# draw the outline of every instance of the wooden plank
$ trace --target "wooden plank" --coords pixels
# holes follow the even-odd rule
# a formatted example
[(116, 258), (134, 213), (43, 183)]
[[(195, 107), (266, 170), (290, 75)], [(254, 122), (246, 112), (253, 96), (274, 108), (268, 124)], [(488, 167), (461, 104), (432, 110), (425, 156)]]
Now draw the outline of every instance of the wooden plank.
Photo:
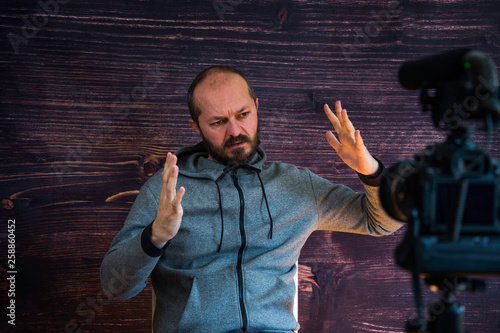
[[(133, 0), (102, 3), (74, 0), (47, 9), (49, 15), (37, 15), (42, 10), (39, 4), (13, 0), (0, 3), (0, 134), (2, 139), (0, 173), (0, 220), (16, 219), (18, 277), (16, 282), (17, 332), (61, 332), (65, 331), (100, 332), (150, 332), (150, 287), (128, 302), (107, 302), (100, 293), (98, 269), (109, 244), (121, 226), (141, 185), (162, 166), (166, 153), (199, 141), (189, 126), (185, 94), (194, 75), (211, 64), (231, 64), (244, 71), (253, 83), (259, 100), (263, 144), (270, 162), (283, 161), (307, 168), (328, 179), (362, 190), (356, 175), (343, 164), (323, 138), (330, 126), (323, 112), (323, 105), (341, 99), (356, 127), (360, 129), (370, 151), (388, 165), (422, 151), (426, 145), (443, 140), (443, 135), (432, 127), (429, 114), (422, 114), (417, 92), (404, 90), (397, 81), (398, 69), (405, 61), (463, 46), (480, 48), (500, 65), (500, 7), (497, 1), (333, 1), (246, 1), (225, 3), (231, 10), (220, 12), (214, 6), (218, 1)], [(303, 249), (300, 261), (300, 332), (403, 332), (404, 322), (415, 314), (409, 274), (394, 265), (392, 254), (404, 231), (382, 239), (327, 232), (314, 233)], [(486, 294), (467, 293), (459, 298), (467, 307), (465, 324), (473, 331), (496, 332), (499, 326), (500, 281), (491, 277)], [(498, 129), (491, 138), (490, 155), (500, 158), (500, 135)], [(0, 331), (9, 333), (13, 329), (2, 319)], [(425, 289), (425, 302), (439, 298)], [(486, 136), (478, 133), (477, 142), (486, 146)], [(7, 284), (0, 283), (0, 294), (7, 295)], [(6, 281), (6, 267), (2, 261), (1, 280)], [(38, 26), (28, 27), (26, 22), (35, 19)], [(0, 231), (2, 248), (5, 244), (5, 231)]]

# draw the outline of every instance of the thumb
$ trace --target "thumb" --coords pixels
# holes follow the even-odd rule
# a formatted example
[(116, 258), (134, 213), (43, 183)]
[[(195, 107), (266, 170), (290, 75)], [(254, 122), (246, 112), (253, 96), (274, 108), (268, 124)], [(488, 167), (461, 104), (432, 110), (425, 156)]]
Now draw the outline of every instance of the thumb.
[(185, 192), (185, 189), (182, 185), (177, 192), (172, 202), (172, 206), (177, 207), (179, 207), (181, 204), (181, 202)]
[(359, 130), (356, 130), (355, 133), (356, 146), (357, 150), (364, 150), (365, 146), (364, 147), (364, 142), (362, 138)]
[(340, 143), (333, 133), (332, 131), (327, 131), (326, 134), (326, 138), (328, 142), (335, 151), (337, 151), (341, 148), (341, 144)]

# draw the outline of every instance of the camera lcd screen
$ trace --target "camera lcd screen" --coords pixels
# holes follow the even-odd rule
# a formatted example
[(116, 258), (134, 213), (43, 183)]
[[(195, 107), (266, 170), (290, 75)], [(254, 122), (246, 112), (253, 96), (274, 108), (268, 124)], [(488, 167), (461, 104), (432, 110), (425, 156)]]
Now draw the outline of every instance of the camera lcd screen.
[(458, 212), (460, 200), (465, 200), (463, 212), (463, 216), (458, 218), (461, 222), (461, 228), (463, 232), (499, 231), (499, 208), (498, 204), (499, 196), (497, 182), (490, 182), (467, 180), (462, 183), (445, 181), (436, 183), (435, 212), (435, 217), (434, 221), (439, 230), (446, 230), (454, 225), (454, 221), (456, 214), (461, 214)]

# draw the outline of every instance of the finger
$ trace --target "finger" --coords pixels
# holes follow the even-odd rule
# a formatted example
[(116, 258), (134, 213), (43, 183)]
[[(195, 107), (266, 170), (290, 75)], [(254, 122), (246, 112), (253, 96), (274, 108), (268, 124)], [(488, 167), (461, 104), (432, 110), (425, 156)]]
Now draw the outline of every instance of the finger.
[(167, 188), (166, 191), (168, 201), (171, 202), (173, 201), (175, 196), (176, 196), (176, 188), (179, 169), (177, 165), (173, 165), (169, 174), (168, 181), (166, 185)]
[(167, 154), (166, 165), (168, 172), (169, 172), (176, 163), (177, 161), (177, 157), (171, 153), (170, 152)]
[(166, 157), (164, 165), (164, 168), (162, 173), (163, 179), (164, 184), (168, 178), (168, 175), (170, 171), (171, 167), (171, 162), (172, 154), (169, 152)]
[(346, 132), (351, 133), (351, 134), (354, 139), (354, 135), (355, 129), (347, 114), (347, 110), (345, 109), (343, 109), (341, 114), (342, 116), (343, 124), (346, 131)]
[[(160, 200), (165, 201), (165, 203), (170, 203), (175, 195), (175, 186), (174, 188), (174, 192), (172, 192), (172, 179), (174, 171), (175, 164), (177, 159), (175, 155), (168, 153), (166, 159), (163, 172), (162, 173), (162, 187), (160, 196)], [(175, 174), (174, 179), (174, 187), (176, 182), (177, 177)]]
[(336, 115), (339, 121), (339, 123), (343, 128), (343, 121), (341, 111), (342, 113), (342, 108), (341, 101), (336, 101), (335, 103), (335, 107)]
[(177, 160), (177, 156), (174, 155), (170, 153), (168, 153), (167, 156), (165, 163), (163, 174), (164, 181), (169, 179), (174, 166), (176, 166)]
[(174, 196), (174, 200), (172, 201), (172, 205), (176, 211), (177, 210), (180, 208), (180, 207), (182, 199), (185, 193), (185, 188), (181, 186), (177, 192), (175, 198)]
[(341, 144), (335, 136), (332, 131), (328, 131), (327, 133), (326, 131), (326, 138), (328, 142), (335, 151), (338, 152), (339, 149), (341, 149)]
[[(346, 133), (350, 133), (353, 137), (351, 128), (350, 128), (349, 124), (350, 122), (348, 117), (347, 116), (347, 110), (342, 108), (341, 101), (336, 101), (336, 109), (337, 117), (341, 126), (343, 132)], [(351, 126), (352, 128), (352, 123)]]
[(342, 110), (342, 107), (340, 99), (339, 101), (338, 99), (335, 103), (335, 107), (337, 114)]
[(356, 146), (357, 150), (361, 150), (365, 149), (364, 143), (359, 130), (356, 130), (355, 133)]
[(171, 157), (172, 153), (168, 153), (164, 164), (162, 174), (161, 172), (162, 178), (162, 185), (160, 195), (160, 202), (165, 205), (168, 198), (168, 182), (170, 175), (171, 167), (170, 169)]
[(162, 187), (161, 194), (165, 196), (168, 196), (167, 190), (168, 188), (168, 183), (171, 176), (173, 155), (169, 152), (167, 155), (164, 165), (164, 168), (162, 172)]
[(339, 133), (342, 131), (341, 126), (341, 125), (338, 118), (332, 111), (329, 107), (327, 103), (326, 105), (325, 103), (324, 108), (325, 113), (333, 126), (336, 132)]

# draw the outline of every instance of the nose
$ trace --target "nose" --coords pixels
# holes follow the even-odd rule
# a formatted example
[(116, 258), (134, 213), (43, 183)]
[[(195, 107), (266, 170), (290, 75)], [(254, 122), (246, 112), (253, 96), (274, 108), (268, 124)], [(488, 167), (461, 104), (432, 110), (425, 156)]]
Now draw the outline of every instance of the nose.
[(235, 137), (241, 134), (241, 128), (239, 124), (234, 120), (229, 120), (227, 123), (226, 132), (228, 136), (232, 136)]

